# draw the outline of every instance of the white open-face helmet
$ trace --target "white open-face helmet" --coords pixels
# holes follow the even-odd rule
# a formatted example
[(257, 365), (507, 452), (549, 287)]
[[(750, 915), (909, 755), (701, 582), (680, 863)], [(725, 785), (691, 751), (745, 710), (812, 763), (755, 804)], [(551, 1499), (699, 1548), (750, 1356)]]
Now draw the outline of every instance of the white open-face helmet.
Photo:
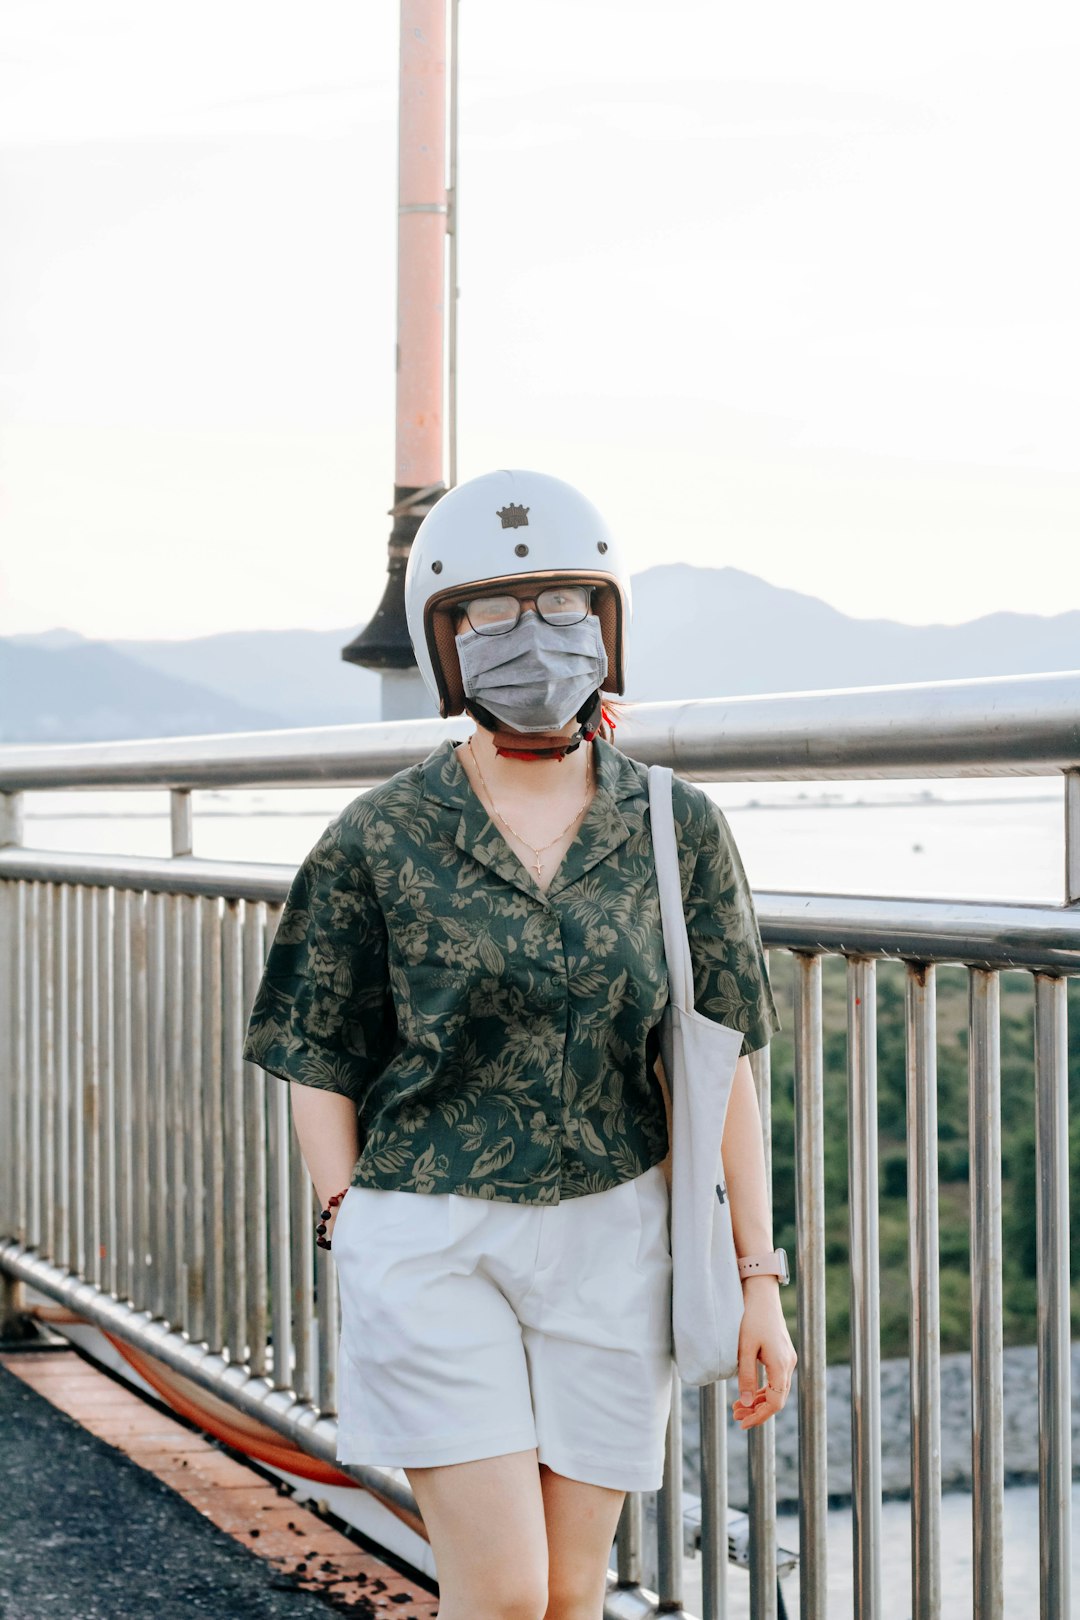
[(557, 478), (537, 472), (513, 469), (489, 472), (454, 487), (438, 500), (418, 528), (409, 553), (404, 585), (407, 624), (417, 664), (443, 718), (463, 713), (465, 698), (455, 639), (457, 627), (453, 603), (509, 584), (540, 583), (550, 579), (595, 585), (591, 610), (600, 621), (608, 668), (603, 690), (624, 693), (628, 631), (631, 618), (631, 589), (619, 545), (596, 508), (576, 488)]

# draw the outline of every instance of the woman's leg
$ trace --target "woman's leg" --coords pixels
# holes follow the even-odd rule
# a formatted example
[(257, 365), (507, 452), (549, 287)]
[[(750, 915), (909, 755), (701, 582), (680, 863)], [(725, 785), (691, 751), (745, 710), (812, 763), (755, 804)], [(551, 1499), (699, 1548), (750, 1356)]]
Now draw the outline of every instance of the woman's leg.
[(405, 1468), (427, 1530), (434, 1557), (440, 1595), (439, 1620), (543, 1620), (547, 1604), (547, 1542), (545, 1534), (545, 1511), (535, 1447), (526, 1450), (455, 1464)]
[(626, 1492), (570, 1479), (541, 1464), (540, 1473), (545, 1513), (548, 1553), (548, 1603), (545, 1620), (601, 1620), (612, 1548)]

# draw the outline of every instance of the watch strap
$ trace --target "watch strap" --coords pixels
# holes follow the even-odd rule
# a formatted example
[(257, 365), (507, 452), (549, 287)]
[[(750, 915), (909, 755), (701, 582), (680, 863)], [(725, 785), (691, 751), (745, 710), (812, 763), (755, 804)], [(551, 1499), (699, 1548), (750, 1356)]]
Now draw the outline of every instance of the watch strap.
[(786, 1251), (778, 1248), (768, 1254), (755, 1256), (739, 1257), (738, 1262), (740, 1277), (744, 1279), (752, 1276), (763, 1275), (776, 1275), (785, 1283), (788, 1279), (789, 1274)]

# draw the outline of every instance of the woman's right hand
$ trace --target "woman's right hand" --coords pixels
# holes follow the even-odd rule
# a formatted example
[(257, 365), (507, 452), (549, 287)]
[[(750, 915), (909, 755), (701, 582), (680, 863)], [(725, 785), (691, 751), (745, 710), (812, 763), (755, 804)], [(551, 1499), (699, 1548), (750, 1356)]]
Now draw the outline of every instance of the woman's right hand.
[(333, 1207), (328, 1218), (323, 1222), (320, 1211), (330, 1208), (329, 1199), (350, 1184), (359, 1152), (359, 1126), (355, 1104), (343, 1094), (293, 1081), (290, 1085), (292, 1115), (302, 1157), (313, 1186), (313, 1196), (318, 1198), (316, 1222), (326, 1226), (326, 1232), (319, 1235), (329, 1242), (340, 1204)]

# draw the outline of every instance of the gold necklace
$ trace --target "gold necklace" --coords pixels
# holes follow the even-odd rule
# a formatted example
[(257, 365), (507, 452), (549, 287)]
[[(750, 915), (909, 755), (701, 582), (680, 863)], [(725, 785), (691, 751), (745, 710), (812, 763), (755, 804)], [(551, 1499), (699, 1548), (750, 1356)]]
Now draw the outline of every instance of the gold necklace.
[(592, 755), (591, 749), (586, 758), (586, 794), (582, 805), (564, 829), (544, 846), (535, 847), (509, 824), (497, 809), (475, 752), (472, 748), (470, 737), (468, 746), (479, 776), (489, 799), (493, 813), (513, 835), (521, 840), (536, 856), (535, 869), (538, 880), (541, 873), (541, 853), (564, 837), (581, 815), (589, 801), (589, 778)]

